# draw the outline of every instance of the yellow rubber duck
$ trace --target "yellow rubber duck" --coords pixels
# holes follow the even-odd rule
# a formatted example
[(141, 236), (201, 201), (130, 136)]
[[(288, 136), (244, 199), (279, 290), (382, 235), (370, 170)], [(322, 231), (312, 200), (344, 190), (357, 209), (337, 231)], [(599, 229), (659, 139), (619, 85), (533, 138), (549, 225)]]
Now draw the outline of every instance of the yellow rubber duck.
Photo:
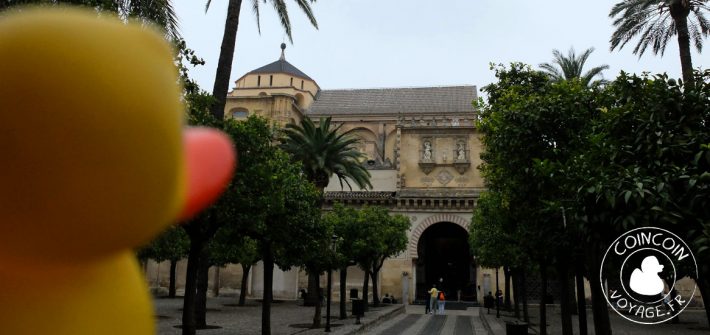
[(94, 12), (67, 8), (24, 9), (0, 16), (0, 334), (104, 335), (109, 334), (152, 334), (155, 330), (153, 311), (145, 281), (131, 249), (146, 243), (170, 224), (193, 214), (215, 199), (228, 181), (236, 162), (233, 148), (227, 137), (218, 132), (204, 129), (185, 129), (177, 73), (170, 48), (159, 33), (138, 24), (128, 24)]

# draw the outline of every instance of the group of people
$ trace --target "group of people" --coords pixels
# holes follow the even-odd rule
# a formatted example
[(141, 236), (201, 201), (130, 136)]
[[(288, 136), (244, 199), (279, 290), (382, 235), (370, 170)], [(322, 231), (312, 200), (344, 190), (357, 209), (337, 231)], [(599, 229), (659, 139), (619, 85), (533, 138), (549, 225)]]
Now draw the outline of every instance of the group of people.
[(425, 314), (438, 314), (443, 315), (445, 306), (445, 295), (444, 291), (437, 290), (436, 284), (435, 283), (428, 292), (430, 295), (430, 299), (429, 304), (426, 304), (425, 309)]

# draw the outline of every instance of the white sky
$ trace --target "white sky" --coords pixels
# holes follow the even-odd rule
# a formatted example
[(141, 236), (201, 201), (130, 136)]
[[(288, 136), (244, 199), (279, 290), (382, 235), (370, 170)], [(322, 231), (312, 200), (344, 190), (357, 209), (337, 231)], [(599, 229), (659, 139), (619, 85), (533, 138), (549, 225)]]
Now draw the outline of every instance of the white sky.
[[(672, 77), (680, 77), (680, 63), (675, 39), (669, 44), (663, 57), (654, 55), (649, 51), (640, 58), (632, 53), (634, 45), (630, 44), (620, 51), (609, 52), (609, 38), (613, 32), (612, 21), (608, 16), (611, 7), (620, 0), (564, 0), (521, 1), (471, 0), (320, 0), (312, 5), (320, 30), (313, 28), (294, 2), (287, 1), (292, 25), (294, 45), (289, 43), (270, 4), (261, 4), (261, 35), (257, 32), (256, 21), (251, 8), (251, 0), (244, 0), (237, 37), (236, 50), (230, 83), (230, 91), (234, 81), (247, 72), (276, 60), (280, 55), (280, 42), (287, 41), (286, 59), (316, 81), (322, 89), (433, 86), (469, 84), (481, 87), (496, 80), (489, 68), (489, 62), (506, 63), (518, 61), (534, 65), (552, 61), (552, 49), (558, 49), (565, 54), (572, 45), (578, 53), (590, 47), (595, 48), (585, 68), (606, 64), (611, 68), (603, 73), (606, 79), (613, 79), (622, 70), (633, 73), (648, 71), (655, 73), (666, 72)], [(188, 44), (208, 63), (191, 71), (192, 75), (205, 91), (211, 91), (223, 33), (227, 1), (213, 0), (210, 10), (205, 14), (205, 0), (174, 1), (180, 22), (181, 32)], [(708, 57), (699, 55), (693, 50), (693, 67), (709, 68)]]

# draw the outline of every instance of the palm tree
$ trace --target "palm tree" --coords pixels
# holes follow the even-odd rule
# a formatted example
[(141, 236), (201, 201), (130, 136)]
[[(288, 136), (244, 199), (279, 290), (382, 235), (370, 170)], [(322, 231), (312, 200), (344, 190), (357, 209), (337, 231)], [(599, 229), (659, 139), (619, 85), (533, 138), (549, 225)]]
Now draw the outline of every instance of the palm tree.
[(342, 188), (344, 182), (351, 190), (350, 179), (360, 188), (371, 188), (370, 175), (366, 168), (361, 164), (362, 154), (355, 146), (360, 140), (350, 136), (350, 132), (339, 132), (341, 126), (332, 127), (331, 117), (321, 119), (317, 127), (310, 118), (306, 116), (301, 120), (300, 125), (288, 124), (284, 130), (285, 137), (282, 141), (282, 149), (291, 154), (294, 160), (302, 162), (304, 166), (304, 172), (309, 180), (313, 182), (322, 194), (329, 183), (330, 177), (334, 174), (338, 177)]
[(578, 57), (575, 53), (574, 49), (570, 48), (566, 57), (558, 50), (553, 50), (554, 60), (550, 63), (543, 63), (539, 65), (551, 78), (554, 81), (571, 80), (569, 79), (578, 78), (585, 86), (589, 86), (593, 78), (601, 74), (602, 71), (608, 69), (609, 65), (604, 65), (595, 67), (583, 74), (583, 68), (589, 56), (594, 50), (594, 48), (590, 48), (586, 50)]
[(180, 37), (177, 16), (173, 8), (170, 0), (0, 0), (0, 11), (16, 6), (27, 5), (44, 5), (48, 4), (53, 5), (77, 5), (89, 7), (99, 12), (106, 11), (117, 13), (122, 20), (126, 20), (130, 18), (136, 18), (145, 22), (153, 22), (165, 30), (167, 37), (173, 40), (178, 40)]
[[(229, 0), (222, 43), (216, 72), (214, 85), (212, 93), (215, 99), (215, 102), (211, 109), (212, 114), (219, 120), (223, 119), (224, 115), (224, 109), (234, 55), (236, 39), (242, 0)], [(291, 43), (293, 43), (291, 29), (291, 25), (286, 4), (284, 0), (252, 0), (251, 6), (257, 20), (257, 26), (260, 32), (260, 25), (259, 20), (260, 14), (260, 2), (271, 3), (276, 11), (282, 25)], [(319, 27), (309, 4), (317, 0), (295, 0), (298, 5), (308, 18), (313, 26), (317, 29)], [(206, 9), (210, 6), (212, 0), (207, 0)]]
[(610, 40), (612, 51), (617, 47), (622, 48), (632, 39), (638, 35), (640, 39), (632, 52), (641, 56), (650, 45), (654, 54), (663, 55), (668, 42), (672, 36), (677, 35), (683, 80), (689, 84), (692, 80), (692, 62), (690, 50), (690, 44), (691, 38), (698, 52), (702, 51), (703, 38), (707, 36), (710, 29), (710, 25), (704, 16), (703, 12), (708, 11), (707, 0), (627, 0), (618, 3), (613, 7), (609, 15), (612, 19), (618, 16), (613, 23), (616, 29)]
[[(350, 179), (360, 188), (372, 188), (370, 181), (370, 174), (361, 163), (362, 153), (355, 147), (359, 140), (350, 136), (350, 132), (339, 132), (341, 125), (331, 128), (331, 118), (321, 118), (317, 127), (310, 118), (306, 116), (301, 120), (300, 125), (294, 124), (288, 124), (284, 130), (281, 148), (290, 154), (294, 160), (302, 162), (305, 175), (320, 191), (322, 200), (324, 189), (328, 186), (331, 175), (335, 174), (338, 178), (342, 189), (344, 182), (351, 190)], [(308, 303), (315, 303), (315, 315), (313, 321), (313, 327), (320, 327), (320, 304), (318, 278), (318, 273), (309, 273), (308, 296)]]

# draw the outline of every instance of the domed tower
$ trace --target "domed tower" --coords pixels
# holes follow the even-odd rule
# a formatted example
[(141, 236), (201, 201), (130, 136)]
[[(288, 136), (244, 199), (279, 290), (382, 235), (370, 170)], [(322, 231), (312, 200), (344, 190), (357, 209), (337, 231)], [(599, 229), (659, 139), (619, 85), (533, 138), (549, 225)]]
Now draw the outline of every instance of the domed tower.
[(249, 72), (236, 81), (236, 87), (228, 94), (225, 109), (225, 116), (241, 119), (253, 114), (268, 118), (281, 125), (291, 122), (300, 122), (305, 112), (313, 102), (320, 89), (317, 83), (303, 72), (285, 60), (285, 53), (286, 43), (281, 43), (281, 57), (276, 61)]

